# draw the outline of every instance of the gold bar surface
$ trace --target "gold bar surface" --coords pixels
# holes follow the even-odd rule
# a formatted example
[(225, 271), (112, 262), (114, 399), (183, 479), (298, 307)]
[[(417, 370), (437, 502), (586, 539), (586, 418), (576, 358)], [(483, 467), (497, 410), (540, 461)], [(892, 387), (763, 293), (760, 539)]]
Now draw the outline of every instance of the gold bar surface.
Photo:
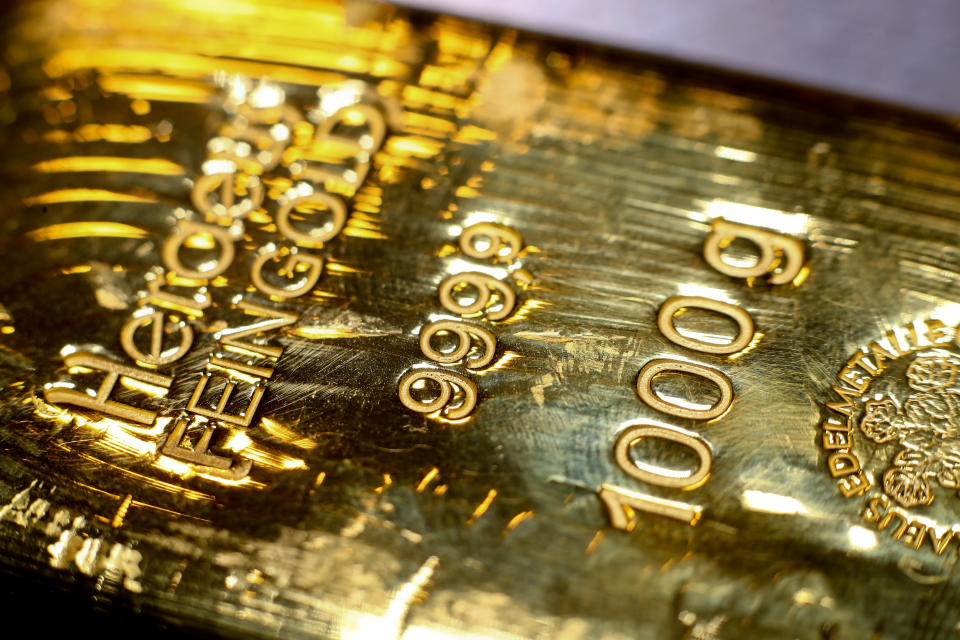
[(367, 2), (48, 0), (10, 10), (0, 77), (0, 256), (0, 565), (4, 592), (32, 583), (81, 608), (90, 604), (144, 626), (235, 637), (439, 639), (952, 638), (958, 629), (956, 564), (960, 550), (960, 137), (956, 122), (700, 68)]

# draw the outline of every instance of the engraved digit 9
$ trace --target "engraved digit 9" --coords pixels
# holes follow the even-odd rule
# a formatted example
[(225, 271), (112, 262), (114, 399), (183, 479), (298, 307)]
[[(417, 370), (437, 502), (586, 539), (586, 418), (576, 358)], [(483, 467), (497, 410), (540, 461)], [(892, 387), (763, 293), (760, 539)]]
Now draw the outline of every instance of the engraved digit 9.
[[(462, 375), (453, 372), (425, 369), (420, 369), (407, 372), (400, 380), (398, 394), (401, 401), (407, 408), (420, 413), (431, 413), (445, 407), (444, 414), (446, 418), (455, 420), (468, 416), (476, 406), (477, 398), (477, 387), (472, 381)], [(431, 380), (440, 385), (440, 393), (433, 401), (423, 402), (413, 397), (411, 390), (418, 381)], [(464, 397), (460, 405), (452, 408), (447, 406), (454, 394), (454, 387), (460, 388)]]
[[(481, 222), (464, 229), (459, 239), (460, 248), (468, 256), (479, 259), (492, 258), (502, 261), (508, 261), (517, 256), (523, 244), (520, 234), (511, 228), (491, 223)], [(476, 243), (477, 239), (486, 246), (479, 248)]]
[[(750, 278), (770, 274), (768, 281), (775, 285), (790, 283), (800, 273), (804, 258), (804, 248), (801, 242), (791, 237), (748, 225), (733, 223), (718, 218), (713, 224), (711, 232), (705, 242), (703, 249), (704, 258), (714, 269), (726, 275), (739, 278)], [(721, 255), (721, 250), (738, 238), (749, 240), (760, 248), (761, 255), (758, 261), (750, 266), (738, 266), (725, 261)]]
[[(441, 282), (438, 291), (441, 303), (449, 311), (463, 315), (469, 315), (484, 311), (488, 320), (495, 321), (505, 318), (512, 312), (516, 302), (516, 294), (510, 286), (488, 275), (477, 272), (467, 272), (449, 276)], [(472, 302), (467, 304), (461, 304), (454, 296), (454, 290), (463, 285), (473, 285), (478, 291), (476, 299)], [(485, 309), (492, 299), (490, 289), (494, 289), (500, 296), (501, 304), (499, 309), (491, 310)]]
[[(614, 446), (614, 457), (619, 467), (627, 474), (643, 482), (663, 487), (689, 489), (702, 485), (708, 477), (712, 466), (712, 455), (706, 442), (696, 433), (685, 431), (669, 425), (660, 425), (642, 423), (631, 425), (620, 434)], [(630, 447), (643, 438), (657, 438), (674, 442), (686, 446), (695, 452), (699, 459), (698, 468), (694, 471), (685, 473), (669, 470), (646, 463), (633, 460), (629, 454)]]
[[(471, 335), (480, 339), (484, 346), (483, 352), (468, 358), (465, 364), (468, 368), (475, 369), (483, 367), (493, 360), (496, 344), (495, 336), (485, 328), (455, 320), (440, 320), (426, 325), (421, 329), (419, 343), (422, 351), (426, 357), (443, 364), (449, 364), (459, 361), (471, 351)], [(439, 332), (448, 332), (457, 336), (458, 342), (456, 349), (448, 352), (442, 352), (434, 348), (431, 343), (431, 338)]]

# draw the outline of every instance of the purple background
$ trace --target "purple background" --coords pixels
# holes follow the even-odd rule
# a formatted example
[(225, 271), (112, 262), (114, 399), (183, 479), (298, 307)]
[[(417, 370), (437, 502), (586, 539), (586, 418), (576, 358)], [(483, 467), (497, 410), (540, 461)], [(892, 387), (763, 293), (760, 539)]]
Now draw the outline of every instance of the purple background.
[(398, 3), (531, 30), (601, 43), (703, 63), (955, 116), (960, 115), (960, 0), (495, 0), (402, 0)]

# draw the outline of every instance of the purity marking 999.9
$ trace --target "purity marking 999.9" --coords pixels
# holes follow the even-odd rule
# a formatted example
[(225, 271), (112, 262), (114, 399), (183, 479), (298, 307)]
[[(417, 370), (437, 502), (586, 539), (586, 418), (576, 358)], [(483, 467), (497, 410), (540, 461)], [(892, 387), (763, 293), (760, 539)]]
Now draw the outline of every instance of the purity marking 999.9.
[[(470, 370), (482, 369), (492, 363), (496, 350), (496, 337), (490, 330), (480, 325), (467, 322), (464, 317), (493, 322), (505, 320), (514, 312), (518, 295), (509, 283), (480, 271), (467, 271), (447, 276), (439, 283), (438, 294), (441, 305), (447, 311), (457, 314), (462, 318), (436, 320), (421, 327), (419, 331), (419, 346), (424, 356), (441, 365), (463, 364)], [(404, 406), (416, 412), (454, 421), (469, 418), (478, 401), (478, 390), (474, 382), (462, 374), (438, 369), (415, 369), (404, 374), (399, 381), (398, 395)], [(462, 230), (458, 238), (459, 249), (473, 259), (492, 259), (494, 263), (508, 263), (508, 275), (514, 278), (519, 286), (527, 286), (531, 280), (530, 274), (515, 261), (523, 247), (522, 237), (516, 230), (503, 225), (480, 221)], [(457, 338), (456, 346), (446, 351), (437, 350), (432, 341), (435, 336), (451, 336)], [(440, 391), (430, 400), (417, 399), (412, 391), (428, 394), (427, 380), (439, 385)], [(469, 297), (467, 289), (473, 289), (474, 295)]]

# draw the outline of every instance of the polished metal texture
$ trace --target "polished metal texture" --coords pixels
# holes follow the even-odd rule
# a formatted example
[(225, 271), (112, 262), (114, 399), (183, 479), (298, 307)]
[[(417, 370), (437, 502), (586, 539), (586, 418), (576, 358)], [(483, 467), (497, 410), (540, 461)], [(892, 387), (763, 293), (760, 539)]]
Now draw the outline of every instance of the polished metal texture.
[(8, 584), (40, 584), (70, 601), (196, 633), (285, 638), (603, 638), (950, 638), (960, 622), (955, 571), (960, 545), (960, 247), (960, 136), (954, 122), (659, 61), (371, 3), (52, 1), (26, 3), (9, 18), (0, 92), (3, 277), (0, 283), (0, 564)]

